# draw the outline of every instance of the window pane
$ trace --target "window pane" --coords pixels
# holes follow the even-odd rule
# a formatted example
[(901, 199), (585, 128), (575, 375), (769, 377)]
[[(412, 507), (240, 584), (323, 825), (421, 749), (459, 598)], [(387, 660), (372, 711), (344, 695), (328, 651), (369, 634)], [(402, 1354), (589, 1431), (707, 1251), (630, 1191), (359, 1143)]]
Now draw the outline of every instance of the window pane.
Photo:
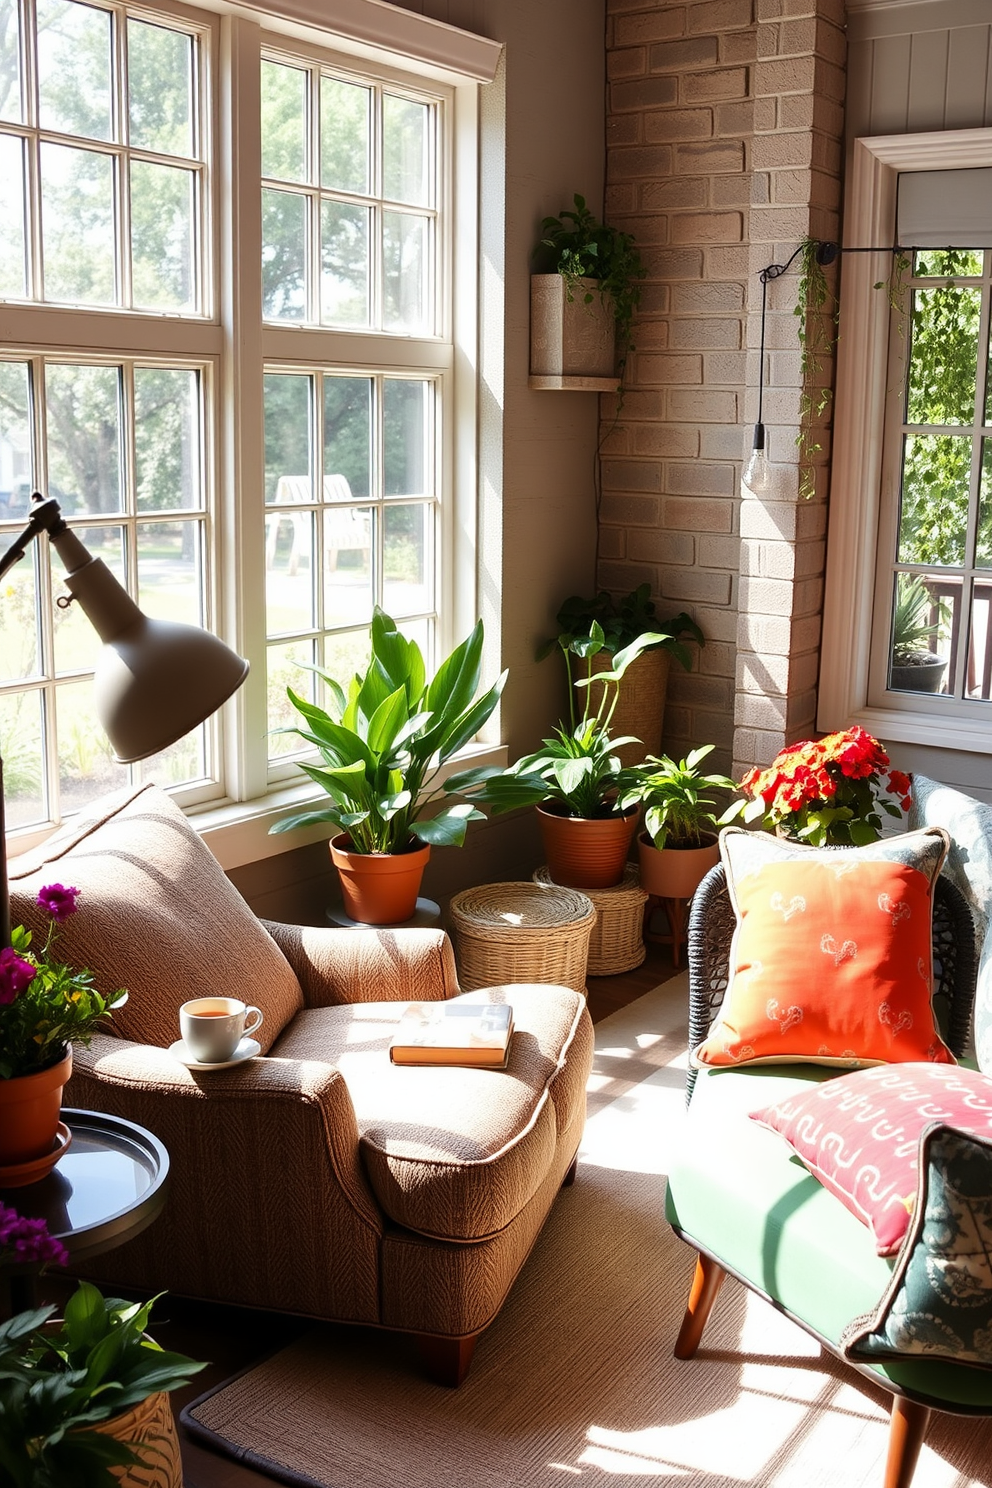
[(42, 747), (42, 720), (43, 696), (38, 690), (0, 697), (0, 755), (4, 763), (4, 796), (6, 825), (9, 829), (45, 821), (48, 817)]
[(992, 700), (992, 581), (977, 578), (973, 583), (971, 625), (965, 695), (970, 698), (982, 701)]
[(195, 270), (193, 258), (193, 234), (195, 174), (188, 170), (135, 160), (130, 163), (133, 301), (135, 308), (153, 309), (192, 310), (195, 304)]
[[(310, 490), (312, 378), (307, 376), (271, 374), (264, 378), (265, 500), (269, 502), (312, 501)], [(291, 494), (289, 488), (279, 486), (286, 478), (303, 479), (305, 494)]]
[(369, 320), (369, 265), (370, 211), (366, 208), (326, 200), (321, 207), (321, 319), (324, 324), (353, 325), (367, 325)]
[(108, 12), (65, 0), (38, 0), (37, 48), (40, 121), (43, 128), (100, 140), (112, 139), (111, 78), (111, 18)]
[[(315, 691), (316, 681), (314, 673), (307, 669), (316, 663), (313, 640), (297, 640), (288, 644), (268, 646), (267, 654), (268, 730), (298, 727), (304, 720), (287, 698), (287, 687), (291, 687), (296, 694), (311, 702), (316, 700)], [(269, 733), (269, 759), (306, 752), (312, 748), (293, 734)]]
[(428, 106), (388, 94), (383, 95), (383, 194), (385, 198), (418, 206), (429, 206), (430, 177), (429, 164), (430, 124), (430, 110)]
[(983, 271), (983, 253), (981, 249), (950, 248), (918, 250), (916, 254), (913, 272), (916, 277), (971, 277), (980, 275)]
[(264, 188), (262, 192), (262, 242), (263, 314), (267, 319), (302, 320), (306, 309), (306, 199), (302, 196)]
[(198, 626), (203, 625), (203, 543), (202, 524), (197, 521), (142, 523), (137, 524), (138, 582), (137, 603), (150, 617)]
[[(322, 669), (347, 691), (352, 678), (357, 674), (364, 674), (370, 658), (370, 638), (368, 630), (364, 630), (332, 634), (324, 636)], [(318, 701), (326, 708), (328, 701), (325, 689), (321, 683)]]
[(981, 307), (980, 289), (939, 286), (932, 289), (916, 290), (913, 297), (912, 332), (907, 421), (913, 424), (949, 424), (972, 423), (974, 416), (979, 322)]
[(131, 145), (161, 153), (189, 157), (193, 154), (193, 39), (183, 33), (130, 18), (127, 23), (129, 138)]
[(87, 304), (113, 305), (116, 301), (114, 191), (114, 166), (111, 156), (43, 142), (40, 149), (45, 298)]
[(426, 431), (428, 410), (428, 384), (423, 381), (387, 379), (384, 384), (384, 429), (385, 491), (386, 495), (420, 495), (429, 492)]
[(306, 121), (307, 73), (300, 69), (263, 60), (261, 66), (261, 139), (263, 176), (279, 180), (300, 183), (308, 179), (306, 164)]
[(114, 761), (111, 744), (96, 715), (92, 682), (87, 681), (62, 685), (56, 691), (56, 720), (58, 747), (58, 764), (61, 810), (67, 814), (77, 810), (96, 796), (126, 786), (128, 779), (127, 767)]
[(0, 56), (3, 60), (0, 66), (0, 120), (22, 122), (22, 85), (20, 73), (20, 62), (21, 52), (19, 23), (20, 19), (19, 6), (8, 3), (0, 9)]
[(325, 592), (325, 624), (334, 625), (371, 623), (374, 599), (373, 576), (374, 532), (374, 514), (371, 508), (329, 507), (323, 513)]
[(953, 635), (957, 635), (960, 592), (960, 581), (945, 582), (915, 575), (897, 574), (894, 595), (892, 643), (889, 688), (904, 692), (936, 693), (949, 691), (952, 679), (949, 675)]
[[(23, 147), (21, 141), (12, 136), (0, 135), (0, 220), (3, 224), (4, 247), (0, 257), (0, 296), (22, 297), (26, 294), (24, 208)], [(0, 97), (3, 91), (3, 83), (0, 77)]]
[(428, 331), (428, 223), (425, 218), (384, 211), (383, 216), (383, 324), (385, 329), (414, 333)]
[(983, 568), (992, 568), (992, 439), (984, 439), (983, 450), (975, 566)]
[(206, 778), (207, 736), (207, 726), (203, 725), (187, 734), (167, 749), (140, 762), (135, 768), (141, 779), (152, 779), (165, 787), (197, 781)]
[(316, 622), (313, 563), (315, 514), (311, 511), (301, 511), (285, 506), (269, 506), (265, 517), (267, 634), (271, 636), (315, 628)]
[(431, 537), (432, 527), (432, 508), (424, 504), (390, 505), (384, 508), (383, 605), (389, 614), (396, 617), (433, 610), (432, 576), (433, 562)]
[(135, 454), (138, 510), (144, 512), (204, 508), (204, 500), (199, 442), (199, 376), (190, 370), (136, 368), (134, 374), (135, 412)]
[(324, 441), (325, 501), (342, 500), (369, 495), (371, 490), (373, 383), (369, 378), (326, 377), (324, 381)]
[(31, 435), (29, 419), (30, 369), (25, 362), (0, 360), (0, 521), (11, 519), (22, 521), (28, 510), (33, 477)]
[(322, 76), (320, 83), (320, 183), (324, 188), (365, 195), (369, 190), (369, 154), (371, 92), (368, 88)]
[(57, 496), (65, 511), (91, 514), (114, 513), (123, 511), (121, 482), (122, 450), (120, 419), (120, 373), (119, 368), (53, 364), (46, 369), (46, 388), (49, 494)]
[[(4, 575), (0, 592), (0, 682), (16, 681), (40, 675), (40, 618), (37, 579), (38, 547), (36, 543), (30, 553)], [(5, 548), (8, 534), (0, 538), (0, 548)]]
[[(102, 643), (94, 628), (77, 602), (64, 607), (56, 603), (53, 610), (55, 671), (57, 676), (93, 670), (97, 663)], [(75, 533), (89, 552), (104, 563), (122, 586), (127, 588), (124, 555), (124, 529), (117, 525), (74, 529)], [(57, 597), (66, 597), (69, 593), (61, 585), (62, 568), (57, 562), (53, 566), (53, 586)]]
[(959, 565), (964, 564), (972, 444), (971, 437), (941, 436), (907, 436), (904, 443), (904, 461), (897, 561), (922, 564)]

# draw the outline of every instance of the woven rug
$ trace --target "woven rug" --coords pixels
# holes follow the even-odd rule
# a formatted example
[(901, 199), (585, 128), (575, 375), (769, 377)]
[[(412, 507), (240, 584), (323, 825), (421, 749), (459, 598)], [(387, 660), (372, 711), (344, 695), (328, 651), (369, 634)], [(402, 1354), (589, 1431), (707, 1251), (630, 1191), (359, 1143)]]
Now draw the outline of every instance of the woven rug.
[[(187, 1407), (181, 1419), (196, 1438), (283, 1482), (329, 1488), (593, 1488), (744, 1488), (847, 1488), (859, 1484), (882, 1488), (889, 1398), (832, 1360), (801, 1330), (731, 1280), (725, 1286), (695, 1360), (678, 1363), (671, 1355), (693, 1267), (693, 1256), (666, 1226), (663, 1210), (665, 1161), (681, 1121), (685, 1060), (685, 981), (679, 976), (598, 1025), (589, 1121), (576, 1184), (561, 1195), (501, 1314), (479, 1342), (470, 1374), (460, 1390), (450, 1391), (420, 1379), (412, 1350), (373, 1330), (323, 1326)], [(992, 1421), (934, 1417), (913, 1488), (968, 1488), (992, 1484)]]

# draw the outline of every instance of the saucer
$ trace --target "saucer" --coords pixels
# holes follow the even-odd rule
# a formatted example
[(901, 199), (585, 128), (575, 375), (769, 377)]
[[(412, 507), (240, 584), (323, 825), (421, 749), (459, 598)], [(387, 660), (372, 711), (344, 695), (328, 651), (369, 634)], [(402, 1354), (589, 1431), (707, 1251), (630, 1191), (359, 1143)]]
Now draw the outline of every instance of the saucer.
[(39, 1158), (34, 1158), (22, 1163), (0, 1167), (0, 1188), (22, 1187), (37, 1181), (46, 1176), (66, 1153), (72, 1141), (72, 1132), (64, 1122), (59, 1121), (56, 1133), (55, 1144), (50, 1152)]
[(261, 1051), (260, 1044), (252, 1037), (243, 1037), (229, 1060), (218, 1062), (202, 1062), (193, 1058), (183, 1039), (178, 1040), (171, 1045), (168, 1051), (171, 1055), (188, 1068), (202, 1070), (216, 1070), (228, 1068), (260, 1055)]

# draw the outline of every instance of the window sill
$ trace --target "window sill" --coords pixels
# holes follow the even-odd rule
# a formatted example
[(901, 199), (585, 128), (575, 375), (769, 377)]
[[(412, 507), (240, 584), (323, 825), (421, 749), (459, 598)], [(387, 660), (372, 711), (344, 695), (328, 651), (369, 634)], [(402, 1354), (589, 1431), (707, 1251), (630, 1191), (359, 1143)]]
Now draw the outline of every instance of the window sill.
[[(282, 788), (250, 801), (187, 809), (187, 817), (226, 871), (281, 854), (296, 848), (328, 839), (335, 831), (331, 824), (302, 828), (286, 834), (270, 835), (270, 829), (276, 822), (321, 800), (323, 794), (305, 779), (300, 783)], [(487, 765), (507, 765), (506, 746), (477, 746), (466, 750), (443, 767), (440, 778), (464, 769)]]
[(856, 710), (850, 721), (859, 724), (870, 733), (886, 742), (911, 744), (987, 754), (989, 749), (989, 726), (987, 721), (976, 719), (973, 723), (964, 721), (959, 714), (951, 718), (939, 719), (933, 716), (915, 715), (894, 708), (867, 707)]

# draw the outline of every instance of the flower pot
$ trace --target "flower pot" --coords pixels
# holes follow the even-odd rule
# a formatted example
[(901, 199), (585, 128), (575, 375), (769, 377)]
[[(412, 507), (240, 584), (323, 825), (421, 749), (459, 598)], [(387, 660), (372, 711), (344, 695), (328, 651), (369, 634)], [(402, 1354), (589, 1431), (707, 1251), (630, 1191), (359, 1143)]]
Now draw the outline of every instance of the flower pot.
[[(614, 378), (616, 374), (615, 334), (616, 326), (612, 302), (600, 295), (598, 280), (579, 278), (571, 291), (561, 273), (531, 275), (531, 375), (580, 376)], [(592, 295), (587, 304), (585, 297), (587, 293)]]
[(122, 1488), (182, 1488), (183, 1478), (179, 1441), (169, 1395), (161, 1390), (126, 1411), (92, 1427), (94, 1431), (126, 1443), (139, 1451), (141, 1461), (128, 1468), (113, 1468)]
[[(56, 1143), (63, 1088), (72, 1073), (72, 1057), (70, 1048), (60, 1062), (36, 1073), (0, 1080), (0, 1186), (17, 1186), (26, 1181), (36, 1181), (54, 1166), (65, 1149), (65, 1144)], [(8, 1170), (31, 1165), (30, 1178), (24, 1178)], [(43, 1161), (50, 1156), (52, 1162), (46, 1167)]]
[(891, 690), (936, 694), (941, 690), (947, 665), (946, 659), (929, 652), (913, 652), (899, 665), (893, 660), (891, 667), (889, 686)]
[(550, 804), (536, 807), (547, 866), (554, 884), (583, 889), (612, 887), (621, 881), (631, 840), (639, 817), (639, 810), (635, 805), (624, 813), (602, 818), (582, 818), (570, 816)]
[(394, 854), (359, 854), (350, 850), (350, 840), (344, 833), (331, 839), (329, 845), (332, 861), (338, 870), (345, 912), (353, 921), (373, 925), (390, 925), (409, 920), (415, 911), (423, 876), (430, 854), (430, 845), (418, 843), (409, 850)]
[[(661, 750), (664, 714), (671, 655), (666, 649), (657, 646), (642, 653), (629, 665), (619, 685), (617, 703), (610, 726), (610, 735), (615, 738), (631, 735), (643, 742), (622, 746), (614, 751), (624, 767), (641, 763), (648, 754), (659, 755)], [(593, 681), (588, 688), (575, 688), (578, 710), (587, 707), (585, 693), (590, 694), (589, 708), (598, 708), (604, 686)], [(601, 651), (592, 660), (593, 673), (611, 670), (614, 657)]]
[(692, 896), (704, 876), (719, 860), (719, 845), (715, 834), (701, 833), (706, 842), (704, 846), (689, 848), (668, 847), (661, 849), (656, 848), (646, 831), (638, 834), (638, 846), (641, 887), (649, 894), (662, 899), (687, 899)]

